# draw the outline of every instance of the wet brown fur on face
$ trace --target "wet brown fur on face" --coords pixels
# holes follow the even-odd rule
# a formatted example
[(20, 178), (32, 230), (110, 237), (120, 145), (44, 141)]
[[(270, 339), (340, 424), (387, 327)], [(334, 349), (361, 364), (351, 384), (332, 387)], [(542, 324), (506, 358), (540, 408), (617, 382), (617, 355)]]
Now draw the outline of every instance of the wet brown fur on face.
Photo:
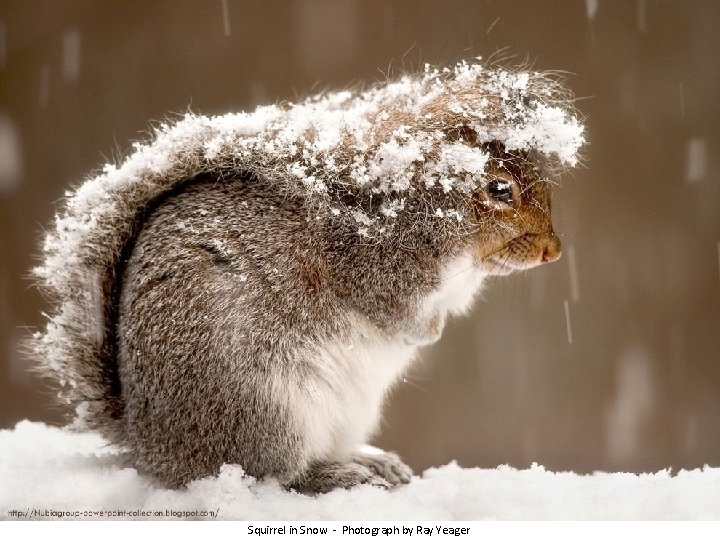
[[(554, 231), (551, 218), (551, 183), (543, 176), (541, 167), (531, 161), (531, 154), (527, 152), (507, 152), (501, 143), (494, 142), (482, 146), (492, 156), (486, 170), (488, 184), (494, 177), (514, 182), (517, 195), (514, 204), (501, 207), (494, 203), (485, 189), (478, 190), (473, 198), (476, 217), (482, 225), (475, 239), (474, 257), (477, 264), (492, 274), (506, 274), (513, 270), (528, 269), (541, 264), (558, 260), (561, 254), (560, 241)], [(472, 134), (464, 133), (465, 140), (473, 140)]]

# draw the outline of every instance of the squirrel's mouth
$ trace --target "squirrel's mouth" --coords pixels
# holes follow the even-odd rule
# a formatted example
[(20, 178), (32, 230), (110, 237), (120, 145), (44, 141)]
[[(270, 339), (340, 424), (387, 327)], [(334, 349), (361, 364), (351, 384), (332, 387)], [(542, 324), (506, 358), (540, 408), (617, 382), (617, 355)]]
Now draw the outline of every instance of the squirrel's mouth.
[(507, 275), (517, 271), (527, 270), (559, 259), (561, 255), (560, 241), (553, 232), (547, 234), (527, 233), (511, 240), (500, 248), (480, 258), (478, 264), (483, 271), (490, 275)]
[(480, 265), (483, 271), (488, 275), (502, 276), (510, 274), (517, 271), (527, 270), (543, 263), (534, 261), (519, 260), (513, 259), (510, 254), (496, 254), (482, 259)]

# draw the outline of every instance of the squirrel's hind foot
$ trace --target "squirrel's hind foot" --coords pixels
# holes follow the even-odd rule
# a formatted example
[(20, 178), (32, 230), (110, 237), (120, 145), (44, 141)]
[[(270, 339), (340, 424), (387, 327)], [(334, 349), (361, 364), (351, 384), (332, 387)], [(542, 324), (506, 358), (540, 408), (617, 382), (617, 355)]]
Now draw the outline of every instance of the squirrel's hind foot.
[(413, 473), (412, 469), (403, 462), (397, 454), (390, 452), (382, 452), (374, 454), (357, 453), (353, 455), (353, 461), (364, 466), (377, 475), (383, 478), (393, 486), (410, 483)]
[(290, 483), (287, 487), (302, 493), (326, 493), (337, 488), (351, 488), (358, 485), (365, 484), (386, 488), (391, 488), (392, 484), (366, 466), (355, 462), (344, 463), (334, 462), (314, 462), (305, 473)]
[(409, 483), (412, 477), (412, 471), (396, 454), (383, 452), (376, 454), (354, 453), (351, 461), (346, 463), (321, 461), (313, 463), (304, 474), (292, 481), (287, 487), (303, 493), (326, 493), (337, 488), (343, 488), (348, 489), (361, 484), (366, 484), (388, 489), (403, 484)]

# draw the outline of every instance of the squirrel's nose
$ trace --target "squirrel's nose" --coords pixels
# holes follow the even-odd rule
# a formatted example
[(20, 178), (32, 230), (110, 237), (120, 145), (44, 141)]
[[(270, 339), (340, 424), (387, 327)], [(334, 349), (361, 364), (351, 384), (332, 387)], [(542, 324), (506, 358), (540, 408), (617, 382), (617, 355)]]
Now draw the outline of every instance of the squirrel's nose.
[(561, 243), (558, 237), (553, 232), (546, 238), (541, 261), (544, 263), (554, 262), (558, 260), (561, 256), (562, 251), (561, 247)]

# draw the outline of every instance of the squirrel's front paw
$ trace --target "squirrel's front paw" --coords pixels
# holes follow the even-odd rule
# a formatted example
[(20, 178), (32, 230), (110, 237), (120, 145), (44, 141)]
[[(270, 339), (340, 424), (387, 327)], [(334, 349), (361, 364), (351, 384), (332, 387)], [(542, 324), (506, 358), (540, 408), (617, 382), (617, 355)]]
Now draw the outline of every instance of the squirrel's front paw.
[(350, 488), (358, 485), (365, 484), (386, 488), (390, 488), (393, 484), (383, 476), (364, 464), (356, 462), (343, 463), (333, 462), (316, 462), (310, 466), (305, 473), (290, 483), (287, 487), (303, 493), (325, 493), (337, 488)]
[(410, 483), (413, 473), (412, 469), (403, 462), (397, 454), (389, 452), (382, 452), (377, 454), (373, 454), (357, 453), (353, 455), (353, 461), (366, 467), (373, 472), (383, 478), (393, 486)]

